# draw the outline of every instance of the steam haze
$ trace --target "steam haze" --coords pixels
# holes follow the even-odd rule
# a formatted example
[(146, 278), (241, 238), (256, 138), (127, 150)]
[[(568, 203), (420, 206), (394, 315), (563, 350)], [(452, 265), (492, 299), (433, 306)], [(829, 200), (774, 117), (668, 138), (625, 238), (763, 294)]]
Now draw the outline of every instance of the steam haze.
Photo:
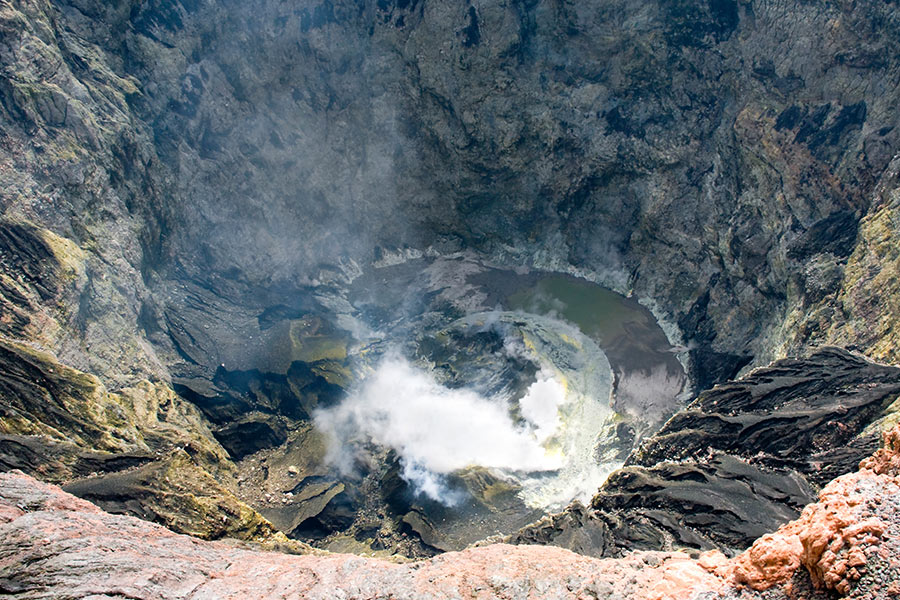
[(522, 411), (528, 423), (518, 426), (510, 416), (505, 398), (486, 398), (469, 389), (450, 389), (442, 386), (429, 374), (414, 367), (398, 356), (389, 356), (383, 360), (357, 391), (337, 406), (318, 412), (315, 417), (316, 426), (333, 437), (329, 456), (332, 462), (347, 471), (352, 463), (354, 443), (370, 441), (393, 449), (401, 456), (404, 478), (419, 491), (435, 501), (452, 504), (458, 500), (448, 495), (441, 479), (444, 475), (474, 465), (510, 472), (532, 472), (556, 470), (562, 466), (562, 457), (549, 455), (541, 443), (550, 437), (558, 424), (557, 408), (564, 400), (564, 391), (561, 385), (545, 377), (531, 387)]

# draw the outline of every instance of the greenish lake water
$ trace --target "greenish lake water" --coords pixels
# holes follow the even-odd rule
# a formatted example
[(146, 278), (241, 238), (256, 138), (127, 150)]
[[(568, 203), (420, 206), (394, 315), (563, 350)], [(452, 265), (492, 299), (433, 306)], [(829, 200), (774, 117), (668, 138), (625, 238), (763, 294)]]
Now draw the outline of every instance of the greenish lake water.
[(507, 298), (508, 308), (538, 314), (555, 315), (577, 326), (582, 332), (596, 340), (601, 346), (614, 341), (629, 331), (630, 327), (639, 326), (652, 330), (654, 322), (648, 322), (649, 312), (638, 303), (612, 291), (590, 282), (560, 275), (550, 275), (539, 280), (533, 288), (516, 292)]

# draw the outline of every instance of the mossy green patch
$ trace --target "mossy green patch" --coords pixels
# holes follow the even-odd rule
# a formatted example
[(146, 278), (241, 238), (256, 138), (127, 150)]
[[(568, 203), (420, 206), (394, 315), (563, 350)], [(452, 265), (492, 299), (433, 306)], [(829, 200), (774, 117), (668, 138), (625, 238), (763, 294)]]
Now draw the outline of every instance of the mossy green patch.
[(61, 274), (64, 279), (71, 281), (81, 276), (84, 272), (86, 257), (86, 253), (73, 241), (58, 235), (47, 229), (41, 229), (40, 234), (41, 238), (51, 250), (61, 268)]
[(174, 446), (187, 447), (206, 465), (228, 466), (227, 455), (209, 431), (196, 408), (180, 399), (166, 384), (144, 381), (115, 393), (109, 392), (98, 378), (62, 364), (51, 355), (17, 342), (0, 339), (1, 387), (0, 403), (4, 416), (0, 430), (7, 434), (44, 435), (57, 440), (74, 443), (85, 450), (101, 452), (143, 452), (168, 449)]
[(312, 363), (329, 360), (334, 361), (341, 361), (347, 358), (348, 339), (345, 335), (326, 326), (322, 320), (316, 317), (310, 317), (292, 321), (290, 325), (289, 334), (291, 345), (291, 360)]
[(837, 298), (838, 305), (844, 313), (845, 321), (833, 325), (829, 331), (829, 339), (834, 343), (853, 343), (864, 348), (867, 354), (877, 360), (900, 364), (900, 193), (895, 192), (895, 201), (886, 205), (861, 221), (857, 245), (846, 266), (842, 286)]

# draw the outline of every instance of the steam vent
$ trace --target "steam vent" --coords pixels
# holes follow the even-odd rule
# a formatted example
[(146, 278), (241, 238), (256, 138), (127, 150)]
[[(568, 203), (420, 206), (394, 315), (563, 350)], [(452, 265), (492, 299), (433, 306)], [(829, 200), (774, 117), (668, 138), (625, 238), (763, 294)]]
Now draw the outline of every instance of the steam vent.
[(900, 4), (892, 0), (0, 0), (0, 597), (21, 600), (526, 600), (900, 600)]

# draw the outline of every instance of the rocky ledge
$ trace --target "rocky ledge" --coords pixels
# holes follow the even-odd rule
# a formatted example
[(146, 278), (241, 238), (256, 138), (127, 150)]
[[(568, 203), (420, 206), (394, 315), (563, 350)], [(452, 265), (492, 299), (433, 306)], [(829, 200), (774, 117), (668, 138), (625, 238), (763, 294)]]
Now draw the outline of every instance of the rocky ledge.
[(717, 551), (705, 552), (696, 560), (683, 553), (636, 552), (619, 559), (594, 559), (553, 547), (494, 545), (445, 554), (423, 562), (397, 563), (348, 555), (294, 556), (256, 550), (244, 543), (201, 541), (131, 517), (110, 515), (89, 503), (18, 472), (0, 474), (0, 593), (16, 599), (89, 597), (93, 599), (260, 598), (616, 598), (667, 599), (792, 598), (823, 599), (838, 596), (872, 600), (900, 595), (900, 438), (900, 426), (885, 435), (885, 446), (860, 464), (860, 470), (840, 477), (824, 487), (817, 502), (806, 507), (798, 519), (757, 540), (747, 551), (730, 560)]
[(645, 439), (626, 461), (626, 466), (610, 476), (587, 507), (576, 504), (527, 527), (505, 540), (513, 543), (552, 544), (599, 557), (618, 556), (630, 550), (718, 549), (735, 556), (759, 537), (798, 517), (803, 509), (830, 480), (854, 471), (858, 462), (877, 449), (880, 432), (894, 426), (900, 413), (900, 368), (876, 364), (839, 348), (823, 348), (805, 358), (781, 360), (700, 394), (691, 404), (674, 415), (657, 433)]

